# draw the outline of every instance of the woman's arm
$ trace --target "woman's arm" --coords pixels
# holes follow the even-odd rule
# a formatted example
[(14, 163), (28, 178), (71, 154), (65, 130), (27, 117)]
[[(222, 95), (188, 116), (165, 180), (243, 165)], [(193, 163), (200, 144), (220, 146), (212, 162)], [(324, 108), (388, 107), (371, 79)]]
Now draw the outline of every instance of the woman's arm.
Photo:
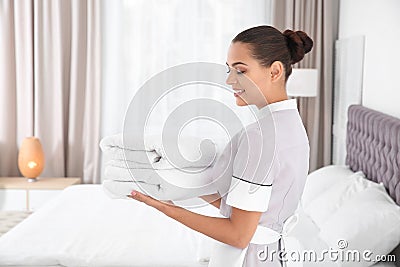
[(134, 199), (142, 202), (157, 209), (170, 217), (194, 230), (202, 233), (221, 242), (243, 249), (248, 245), (257, 227), (262, 212), (245, 211), (232, 207), (231, 218), (219, 218), (206, 216), (195, 213), (180, 207), (163, 202), (152, 198), (139, 192), (134, 191), (130, 197)]
[(200, 198), (212, 205), (219, 209), (220, 209), (221, 199), (220, 195), (218, 193), (214, 193), (216, 194), (206, 195), (200, 196)]

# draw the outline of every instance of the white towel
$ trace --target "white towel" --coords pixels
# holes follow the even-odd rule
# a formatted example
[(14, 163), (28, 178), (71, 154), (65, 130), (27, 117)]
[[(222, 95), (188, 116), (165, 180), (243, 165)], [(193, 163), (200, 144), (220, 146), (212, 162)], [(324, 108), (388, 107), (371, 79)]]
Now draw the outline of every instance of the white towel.
[(121, 181), (128, 182), (138, 181), (140, 182), (159, 186), (161, 183), (160, 179), (155, 175), (149, 175), (152, 173), (148, 173), (145, 175), (135, 176), (136, 179), (137, 176), (137, 180), (133, 179), (133, 173), (137, 174), (135, 170), (135, 172), (131, 172), (130, 170), (126, 168), (122, 168), (114, 166), (106, 165), (104, 171), (104, 179), (109, 180)]
[(154, 149), (142, 150), (129, 149), (124, 147), (122, 138), (122, 134), (116, 134), (118, 135), (113, 135), (105, 137), (101, 140), (99, 145), (102, 151), (108, 156), (113, 159), (120, 160), (129, 160), (140, 163), (146, 164), (159, 161), (161, 157)]
[(199, 167), (204, 167), (211, 166), (217, 157), (216, 146), (212, 140), (189, 136), (182, 137), (177, 140), (172, 137), (164, 137), (164, 141), (162, 135), (128, 136), (123, 140), (122, 134), (105, 137), (101, 140), (100, 145), (101, 149), (110, 159), (123, 160), (151, 165), (156, 162), (161, 161), (159, 169), (164, 167), (168, 163), (176, 168)]
[(211, 168), (201, 169), (203, 168), (190, 168), (178, 170), (178, 169), (157, 170), (149, 169), (132, 169), (122, 168), (114, 166), (106, 165), (105, 169), (104, 178), (108, 180), (120, 181), (127, 182), (139, 182), (146, 183), (152, 185), (164, 185), (168, 183), (175, 186), (189, 189), (193, 188), (197, 188), (205, 185), (211, 182)]
[(147, 194), (147, 192), (155, 192), (159, 191), (159, 185), (152, 185), (144, 183), (136, 182), (125, 182), (119, 181), (105, 180), (102, 182), (102, 186), (104, 191), (110, 198), (116, 199), (123, 198), (121, 199), (127, 198), (127, 195), (130, 195), (132, 190), (135, 190), (145, 194)]
[(157, 162), (161, 159), (161, 156), (154, 151), (134, 151), (116, 147), (108, 147), (104, 148), (103, 152), (106, 157), (110, 159), (115, 160), (127, 161), (136, 163), (149, 165), (149, 164)]
[(207, 195), (216, 193), (216, 192), (211, 185), (202, 188), (190, 189), (181, 188), (167, 183), (160, 185), (153, 185), (145, 183), (137, 182), (128, 182), (108, 180), (104, 180), (102, 184), (105, 192), (112, 198), (125, 198), (130, 194), (132, 190), (136, 190), (159, 200), (171, 200), (175, 201), (180, 200), (185, 200), (197, 197), (203, 195)]
[(121, 168), (134, 169), (143, 169), (164, 170), (177, 169), (188, 170), (192, 169), (197, 170), (195, 169), (201, 170), (206, 168), (210, 166), (203, 164), (197, 164), (199, 163), (193, 164), (189, 161), (181, 163), (181, 166), (177, 166), (171, 165), (174, 163), (170, 163), (167, 159), (161, 158), (160, 160), (150, 164), (134, 161), (119, 159), (112, 159), (104, 163), (108, 166), (112, 166)]

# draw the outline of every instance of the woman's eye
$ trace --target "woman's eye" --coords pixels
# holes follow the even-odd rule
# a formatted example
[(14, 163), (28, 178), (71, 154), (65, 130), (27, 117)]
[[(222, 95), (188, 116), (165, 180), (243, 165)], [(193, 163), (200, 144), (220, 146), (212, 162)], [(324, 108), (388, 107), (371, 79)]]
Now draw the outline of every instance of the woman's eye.
[[(235, 70), (237, 74), (243, 74), (247, 71), (243, 71), (239, 69), (234, 69)], [(231, 71), (232, 68), (233, 70), (233, 68), (228, 67), (227, 71), (228, 75)]]

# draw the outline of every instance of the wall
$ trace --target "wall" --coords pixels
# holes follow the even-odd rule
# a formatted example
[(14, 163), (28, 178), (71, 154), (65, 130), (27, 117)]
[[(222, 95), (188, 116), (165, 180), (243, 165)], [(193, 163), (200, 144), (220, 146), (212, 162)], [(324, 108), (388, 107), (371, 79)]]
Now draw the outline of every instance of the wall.
[(340, 5), (339, 34), (339, 38), (346, 38), (359, 35), (365, 35), (365, 49), (362, 100), (364, 106), (392, 115), (396, 117), (400, 118), (400, 87), (398, 79), (400, 78), (400, 70), (399, 66), (400, 62), (400, 0), (341, 0)]

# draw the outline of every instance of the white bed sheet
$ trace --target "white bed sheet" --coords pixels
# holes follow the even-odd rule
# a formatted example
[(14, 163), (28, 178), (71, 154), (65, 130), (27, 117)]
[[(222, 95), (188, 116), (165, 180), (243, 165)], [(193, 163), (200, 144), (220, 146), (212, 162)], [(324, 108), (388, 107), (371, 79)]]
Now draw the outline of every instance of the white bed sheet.
[[(75, 185), (64, 190), (61, 195), (34, 213), (0, 238), (0, 266), (15, 265), (24, 266), (28, 265), (45, 266), (53, 265), (74, 266), (180, 266), (207, 266), (206, 260), (215, 241), (208, 237), (186, 227), (145, 204), (129, 199), (111, 199), (105, 195), (100, 185)], [(208, 205), (192, 211), (204, 214), (221, 217), (217, 209)]]

